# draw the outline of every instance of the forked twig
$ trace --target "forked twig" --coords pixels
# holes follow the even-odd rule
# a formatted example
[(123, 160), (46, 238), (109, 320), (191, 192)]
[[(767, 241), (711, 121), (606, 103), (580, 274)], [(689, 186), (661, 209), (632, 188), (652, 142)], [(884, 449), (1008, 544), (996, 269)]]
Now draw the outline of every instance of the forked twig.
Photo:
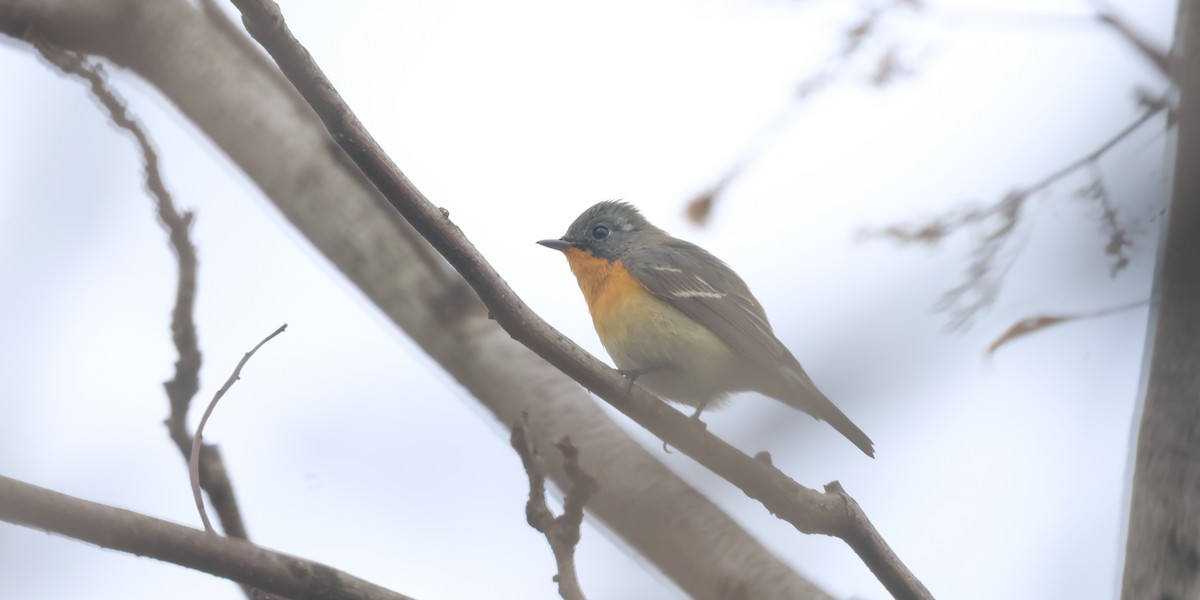
[(566, 436), (554, 444), (563, 455), (565, 473), (571, 482), (571, 488), (565, 493), (563, 514), (555, 517), (547, 505), (545, 497), (545, 477), (537, 464), (539, 456), (535, 447), (527, 440), (526, 429), (527, 415), (523, 415), (523, 421), (513, 425), (510, 442), (520, 457), (528, 476), (530, 491), (526, 507), (527, 523), (546, 537), (554, 555), (558, 570), (554, 580), (558, 585), (560, 596), (565, 600), (586, 600), (575, 569), (574, 554), (579, 541), (584, 507), (593, 494), (600, 489), (595, 479), (582, 468), (578, 460), (578, 450)]

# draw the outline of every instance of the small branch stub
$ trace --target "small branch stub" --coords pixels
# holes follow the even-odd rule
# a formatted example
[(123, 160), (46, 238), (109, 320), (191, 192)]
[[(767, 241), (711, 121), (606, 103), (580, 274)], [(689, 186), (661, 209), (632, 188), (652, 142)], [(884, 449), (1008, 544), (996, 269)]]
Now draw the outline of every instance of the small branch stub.
[(526, 507), (526, 518), (531, 527), (543, 534), (549, 542), (557, 564), (558, 573), (553, 579), (558, 585), (560, 596), (565, 600), (585, 600), (584, 595), (580, 586), (574, 563), (574, 553), (581, 536), (580, 531), (583, 518), (583, 509), (587, 502), (599, 489), (597, 481), (583, 469), (578, 460), (579, 451), (566, 436), (554, 444), (562, 454), (564, 469), (572, 487), (564, 495), (564, 509), (562, 515), (555, 517), (547, 505), (545, 498), (545, 478), (537, 463), (540, 458), (536, 449), (527, 438), (526, 431), (527, 415), (523, 415), (523, 419), (512, 427), (511, 444), (520, 457), (529, 479), (530, 492)]

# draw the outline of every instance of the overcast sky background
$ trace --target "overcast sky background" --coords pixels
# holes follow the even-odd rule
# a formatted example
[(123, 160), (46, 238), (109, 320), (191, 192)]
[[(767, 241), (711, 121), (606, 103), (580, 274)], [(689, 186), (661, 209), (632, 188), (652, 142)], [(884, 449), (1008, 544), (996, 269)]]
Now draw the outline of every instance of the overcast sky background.
[[(897, 553), (938, 598), (1114, 598), (1119, 580), (1131, 434), (1148, 316), (1145, 306), (1048, 330), (984, 356), (987, 345), (1020, 318), (1114, 307), (1148, 298), (1170, 171), (1163, 119), (1155, 119), (1105, 157), (1100, 169), (1133, 241), (1130, 266), (1112, 279), (1095, 206), (1074, 197), (1087, 174), (1070, 177), (1032, 200), (1016, 236), (1016, 257), (996, 304), (965, 333), (946, 334), (946, 316), (931, 310), (941, 293), (960, 282), (979, 233), (962, 234), (935, 248), (908, 248), (862, 238), (867, 228), (920, 221), (966, 203), (988, 204), (1086, 154), (1139, 115), (1133, 89), (1166, 90), (1164, 79), (1076, 0), (939, 0), (889, 18), (871, 49), (819, 94), (796, 104), (793, 90), (839, 49), (841, 33), (870, 3), (625, 0), (579, 5), (533, 0), (498, 3), (458, 0), (438, 3), (281, 1), (292, 29), (407, 175), (464, 230), (528, 304), (586, 349), (605, 356), (563, 257), (532, 242), (561, 235), (575, 215), (598, 200), (624, 197), (666, 230), (703, 245), (735, 267), (763, 302), (778, 332), (820, 386), (875, 440), (879, 458), (869, 461), (826, 425), (755, 395), (707, 417), (710, 429), (748, 453), (769, 450), (784, 471), (811, 488), (837, 478), (859, 502)], [(553, 558), (543, 538), (524, 523), (526, 479), (503, 428), (356, 291), (166, 99), (129, 73), (111, 70), (113, 84), (150, 131), (176, 202), (197, 212), (194, 234), (200, 258), (197, 322), (205, 361), (199, 398), (209, 399), (247, 349), (285, 321), (290, 329), (258, 353), (210, 423), (205, 438), (222, 446), (252, 537), (260, 544), (323, 562), (418, 598), (556, 598)], [(175, 360), (168, 327), (176, 273), (131, 141), (113, 128), (82, 86), (49, 70), (23, 46), (0, 44), (0, 362), (0, 475), (199, 527), (183, 463), (160, 425), (168, 410), (162, 388)], [(0, 524), (0, 598), (237, 598), (241, 592), (225, 579)], [(670, 466), (711, 496), (790, 564), (836, 596), (881, 599), (887, 594), (856, 556), (838, 539), (803, 535), (681, 454), (663, 454), (657, 441), (614, 413)], [(592, 598), (676, 598), (683, 594), (589, 519), (577, 554), (581, 581)], [(761, 154), (721, 198), (706, 229), (685, 220), (684, 203), (718, 176), (772, 122), (780, 123)], [(1166, 0), (1119, 0), (1111, 4), (1157, 44), (1170, 44), (1176, 3)], [(894, 43), (910, 73), (884, 89), (869, 85), (873, 59)]]

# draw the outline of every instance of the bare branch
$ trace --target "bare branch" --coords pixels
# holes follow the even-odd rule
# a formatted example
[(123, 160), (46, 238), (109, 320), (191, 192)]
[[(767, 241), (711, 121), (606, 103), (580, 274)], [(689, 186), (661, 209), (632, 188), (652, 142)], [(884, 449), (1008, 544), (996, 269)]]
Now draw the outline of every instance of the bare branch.
[(567, 436), (555, 444), (563, 455), (564, 468), (572, 484), (564, 495), (564, 513), (556, 518), (547, 505), (545, 497), (545, 479), (538, 464), (539, 457), (535, 445), (528, 442), (526, 429), (527, 415), (522, 421), (514, 424), (511, 431), (511, 445), (517, 452), (527, 473), (530, 487), (529, 498), (526, 505), (526, 515), (529, 525), (545, 536), (554, 554), (558, 571), (553, 580), (557, 582), (560, 596), (565, 600), (586, 600), (578, 579), (574, 561), (575, 549), (579, 543), (584, 507), (593, 494), (598, 491), (599, 486), (595, 479), (582, 468), (578, 460), (578, 451)]
[[(197, 277), (197, 259), (195, 247), (190, 238), (190, 229), (194, 215), (191, 211), (179, 212), (161, 174), (160, 160), (144, 128), (129, 112), (123, 100), (109, 87), (103, 70), (80, 55), (64, 50), (34, 36), (29, 40), (43, 57), (65, 74), (78, 76), (88, 83), (93, 96), (107, 111), (113, 124), (133, 135), (143, 158), (147, 189), (155, 199), (158, 218), (168, 233), (169, 243), (177, 259), (179, 274), (171, 325), (173, 341), (179, 354), (173, 378), (163, 384), (170, 403), (170, 415), (165, 422), (171, 438), (185, 458), (197, 451), (187, 430), (186, 419), (191, 400), (198, 390), (202, 356), (198, 346), (195, 323), (193, 318)], [(202, 480), (217, 513), (228, 536), (243, 539), (248, 538), (236, 498), (221, 456), (215, 447), (211, 447), (198, 464), (189, 459), (189, 470), (195, 495), (206, 530), (213, 531), (199, 494)], [(248, 588), (243, 590), (249, 598), (262, 598), (266, 593)]]
[[(178, 211), (161, 175), (160, 160), (143, 127), (129, 112), (124, 102), (108, 86), (104, 72), (99, 65), (89, 63), (83, 56), (57, 47), (35, 36), (30, 36), (30, 41), (45, 59), (66, 74), (78, 76), (88, 83), (91, 93), (108, 113), (113, 123), (133, 136), (143, 157), (147, 189), (155, 199), (158, 218), (167, 231), (170, 245), (177, 259), (179, 272), (171, 325), (173, 341), (179, 354), (173, 378), (163, 384), (170, 402), (170, 414), (165, 422), (171, 438), (185, 459), (190, 455), (193, 441), (186, 424), (187, 413), (192, 399), (198, 390), (202, 356), (198, 347), (195, 323), (193, 318), (197, 278), (197, 255), (189, 235), (194, 213)], [(246, 539), (247, 535), (234, 492), (221, 456), (216, 447), (209, 446), (200, 465), (200, 480), (216, 510), (224, 530), (228, 536)]]
[(243, 356), (227, 380), (215, 394), (203, 414), (194, 436), (188, 460), (189, 471), (194, 499), (206, 532), (215, 533), (208, 518), (201, 494), (200, 471), (201, 444), (205, 425), (219, 401), (240, 378), (241, 371), (250, 358), (264, 345), (272, 339), (285, 331), (287, 327), (286, 322), (261, 341)]
[(625, 378), (565, 338), (525, 305), (458, 228), (414, 187), (371, 137), (303, 47), (291, 35), (276, 4), (268, 0), (234, 0), (250, 32), (265, 48), (317, 113), (337, 143), (398, 212), (453, 265), (484, 302), (494, 319), (514, 338), (672, 446), (679, 449), (765, 505), (767, 509), (803, 532), (839, 536), (847, 542), (896, 598), (930, 598), (929, 592), (889, 550), (860, 509), (849, 510), (841, 496), (807, 489), (771, 467), (753, 459), (708, 432), (640, 387), (628, 392)]
[(135, 555), (150, 557), (226, 578), (253, 588), (299, 600), (412, 600), (405, 596), (380, 587), (325, 565), (262, 548), (243, 540), (210, 535), (205, 532), (130, 511), (84, 500), (5, 477), (0, 475), (0, 520), (66, 536)]

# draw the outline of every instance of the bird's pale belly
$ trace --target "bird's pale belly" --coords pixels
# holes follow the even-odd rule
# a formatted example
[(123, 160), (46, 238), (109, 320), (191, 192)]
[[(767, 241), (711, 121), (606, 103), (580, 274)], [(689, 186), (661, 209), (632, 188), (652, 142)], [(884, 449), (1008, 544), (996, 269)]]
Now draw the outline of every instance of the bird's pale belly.
[(610, 302), (604, 314), (593, 314), (594, 322), (603, 345), (619, 369), (634, 372), (645, 371), (635, 380), (638, 385), (664, 398), (695, 406), (708, 401), (710, 408), (716, 406), (729, 392), (745, 388), (739, 381), (737, 366), (742, 363), (717, 336), (673, 307), (655, 298), (643, 289), (637, 292), (622, 294), (619, 300)]

